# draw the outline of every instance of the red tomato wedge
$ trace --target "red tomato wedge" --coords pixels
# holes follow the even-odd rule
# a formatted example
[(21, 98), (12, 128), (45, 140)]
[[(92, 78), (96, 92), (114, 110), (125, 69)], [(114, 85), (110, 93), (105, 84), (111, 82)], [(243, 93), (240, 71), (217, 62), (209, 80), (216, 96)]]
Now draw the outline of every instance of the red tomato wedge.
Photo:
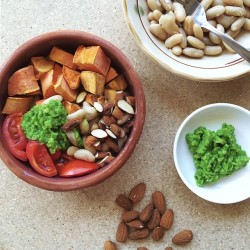
[(60, 159), (61, 155), (61, 151), (59, 151), (61, 150), (57, 151), (53, 154), (50, 154), (51, 158), (53, 161), (54, 162)]
[(46, 176), (47, 177), (52, 177), (56, 175), (57, 175), (57, 170), (49, 153), (45, 145), (42, 144), (37, 141), (28, 141), (26, 149), (27, 157), (29, 161), (32, 168), (42, 175)]
[(66, 163), (65, 163), (63, 167), (58, 168), (59, 176), (64, 177), (73, 177), (80, 176), (91, 173), (95, 171), (99, 168), (98, 164), (93, 162), (89, 162), (81, 160), (75, 159), (76, 160), (72, 160)]
[(7, 116), (6, 117), (3, 123), (2, 131), (5, 142), (8, 149), (12, 154), (14, 156), (18, 159), (23, 161), (27, 161), (27, 158), (25, 150), (26, 149), (27, 141), (26, 137), (21, 127), (22, 115), (22, 113), (14, 113)]

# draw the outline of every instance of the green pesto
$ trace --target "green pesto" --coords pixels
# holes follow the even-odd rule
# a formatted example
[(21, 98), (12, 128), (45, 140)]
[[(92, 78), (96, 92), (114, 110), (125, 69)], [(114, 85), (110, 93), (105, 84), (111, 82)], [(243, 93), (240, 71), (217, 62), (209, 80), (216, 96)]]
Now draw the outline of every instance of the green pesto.
[(25, 133), (28, 139), (37, 140), (42, 143), (46, 145), (49, 150), (52, 154), (61, 149), (67, 149), (69, 145), (68, 139), (65, 133), (61, 129), (62, 125), (66, 122), (67, 113), (60, 101), (51, 100), (48, 104), (39, 105), (35, 105), (31, 110), (24, 114), (21, 126)]
[(216, 131), (211, 131), (202, 126), (197, 128), (193, 133), (188, 133), (186, 136), (186, 141), (191, 152), (192, 152), (194, 161), (196, 167), (195, 178), (197, 186), (204, 186), (205, 184), (217, 182), (220, 178), (230, 175), (235, 171), (240, 169), (247, 165), (250, 159), (247, 155), (246, 151), (242, 150), (241, 146), (237, 142), (235, 136), (235, 128), (231, 125), (227, 124), (223, 124), (221, 129)]
[(83, 148), (83, 140), (79, 131), (77, 128), (74, 128), (73, 130), (74, 134), (77, 144), (77, 145), (79, 148)]

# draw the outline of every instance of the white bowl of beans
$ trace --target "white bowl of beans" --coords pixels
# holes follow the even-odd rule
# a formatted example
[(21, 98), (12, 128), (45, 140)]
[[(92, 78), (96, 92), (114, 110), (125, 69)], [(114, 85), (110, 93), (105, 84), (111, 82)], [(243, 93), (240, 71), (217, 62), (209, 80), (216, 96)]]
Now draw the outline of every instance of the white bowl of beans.
[[(180, 76), (197, 81), (213, 82), (231, 80), (244, 76), (250, 73), (250, 64), (221, 41), (218, 37), (194, 23), (192, 17), (187, 15), (182, 5), (172, 0), (137, 0), (135, 1), (123, 0), (123, 5), (126, 19), (130, 30), (135, 40), (141, 49), (153, 60), (166, 69)], [(206, 11), (207, 18), (212, 25), (221, 31), (229, 35), (246, 48), (250, 50), (250, 0), (202, 0), (201, 3)]]

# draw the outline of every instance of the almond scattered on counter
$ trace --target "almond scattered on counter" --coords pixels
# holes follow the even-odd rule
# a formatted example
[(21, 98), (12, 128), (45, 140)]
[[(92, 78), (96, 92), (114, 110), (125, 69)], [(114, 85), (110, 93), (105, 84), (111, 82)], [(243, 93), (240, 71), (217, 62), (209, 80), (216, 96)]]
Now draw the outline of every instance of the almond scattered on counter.
[(183, 230), (178, 233), (172, 238), (172, 242), (177, 245), (184, 245), (191, 241), (193, 238), (193, 234), (191, 230)]
[(151, 237), (152, 235), (152, 239), (155, 241), (158, 241), (162, 239), (164, 236), (165, 232), (164, 228), (160, 227), (156, 227), (152, 232)]
[(130, 199), (129, 199), (124, 195), (122, 194), (118, 196), (116, 200), (117, 205), (127, 210), (131, 210), (133, 206), (133, 205)]
[(126, 241), (128, 236), (128, 228), (126, 224), (127, 223), (121, 222), (120, 222), (117, 229), (116, 235), (116, 239), (118, 242), (122, 242), (122, 243)]
[(157, 208), (161, 215), (163, 215), (166, 210), (166, 202), (165, 197), (162, 192), (158, 191), (156, 191), (152, 194), (152, 198), (154, 206)]
[(104, 250), (117, 250), (117, 248), (114, 242), (110, 241), (106, 241), (104, 244)]
[(168, 209), (162, 216), (160, 222), (160, 226), (167, 230), (168, 230), (172, 227), (173, 221), (174, 213), (172, 209)]
[(128, 234), (128, 238), (131, 240), (135, 240), (144, 239), (148, 237), (150, 233), (149, 229), (147, 228), (142, 228), (144, 229), (135, 230), (131, 232)]
[(125, 211), (122, 215), (122, 220), (125, 222), (129, 222), (139, 217), (140, 213), (138, 211), (132, 210), (130, 211)]
[(137, 184), (135, 187), (134, 186), (131, 190), (128, 196), (128, 197), (133, 203), (134, 204), (138, 203), (144, 196), (146, 190), (146, 186), (145, 183), (141, 183)]

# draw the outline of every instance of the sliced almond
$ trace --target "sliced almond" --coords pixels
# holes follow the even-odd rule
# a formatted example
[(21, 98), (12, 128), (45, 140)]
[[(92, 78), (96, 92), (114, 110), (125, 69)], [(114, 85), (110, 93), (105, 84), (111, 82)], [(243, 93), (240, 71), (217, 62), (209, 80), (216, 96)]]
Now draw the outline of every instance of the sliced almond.
[(100, 129), (95, 129), (91, 131), (91, 135), (92, 135), (97, 138), (102, 139), (102, 138), (106, 138), (108, 135), (104, 130)]
[(102, 150), (102, 146), (100, 141), (98, 141), (92, 145), (96, 148), (97, 151), (101, 151)]
[(117, 125), (121, 126), (122, 125), (126, 124), (125, 123), (131, 119), (131, 114), (124, 114), (124, 116), (123, 116), (117, 120)]
[(103, 108), (102, 104), (98, 102), (94, 102), (94, 104), (93, 104), (96, 110), (101, 113), (102, 111), (103, 113)]
[(135, 105), (135, 97), (133, 96), (127, 96), (125, 99), (130, 105), (134, 107)]
[(117, 139), (117, 136), (109, 129), (105, 129), (105, 130), (109, 136), (113, 138), (113, 139)]
[(106, 157), (107, 156), (111, 156), (111, 153), (109, 152), (97, 152), (95, 156), (97, 160), (98, 159), (102, 159)]
[(119, 108), (127, 113), (132, 114), (134, 114), (134, 110), (132, 106), (127, 102), (124, 100), (119, 100), (117, 103), (117, 104)]
[(100, 166), (98, 167), (102, 167), (106, 165), (111, 162), (114, 158), (112, 155), (109, 155), (103, 158), (103, 159), (96, 163)]
[(110, 124), (115, 124), (116, 122), (116, 118), (115, 120), (114, 116), (108, 116), (104, 115), (102, 119), (105, 125), (109, 127), (112, 125)]
[(108, 138), (107, 137), (105, 141), (106, 143), (109, 147), (110, 148), (115, 152), (117, 152), (115, 153), (119, 152), (120, 149), (118, 145), (117, 141), (116, 141), (113, 139), (109, 137)]
[(99, 140), (99, 139), (91, 135), (90, 135), (86, 137), (85, 142), (87, 145), (92, 145), (100, 141)]
[(124, 113), (118, 106), (115, 106), (112, 112), (112, 114), (115, 118), (119, 120), (123, 118), (125, 114)]
[(76, 99), (76, 103), (82, 103), (84, 100), (87, 94), (87, 92), (83, 91), (79, 93)]
[(85, 101), (89, 103), (90, 105), (94, 106), (94, 102), (98, 101), (97, 100), (97, 98), (94, 94), (88, 93), (85, 98)]
[(111, 124), (110, 126), (110, 130), (118, 137), (123, 138), (125, 136), (125, 132), (124, 129), (123, 129), (119, 126), (115, 124)]

